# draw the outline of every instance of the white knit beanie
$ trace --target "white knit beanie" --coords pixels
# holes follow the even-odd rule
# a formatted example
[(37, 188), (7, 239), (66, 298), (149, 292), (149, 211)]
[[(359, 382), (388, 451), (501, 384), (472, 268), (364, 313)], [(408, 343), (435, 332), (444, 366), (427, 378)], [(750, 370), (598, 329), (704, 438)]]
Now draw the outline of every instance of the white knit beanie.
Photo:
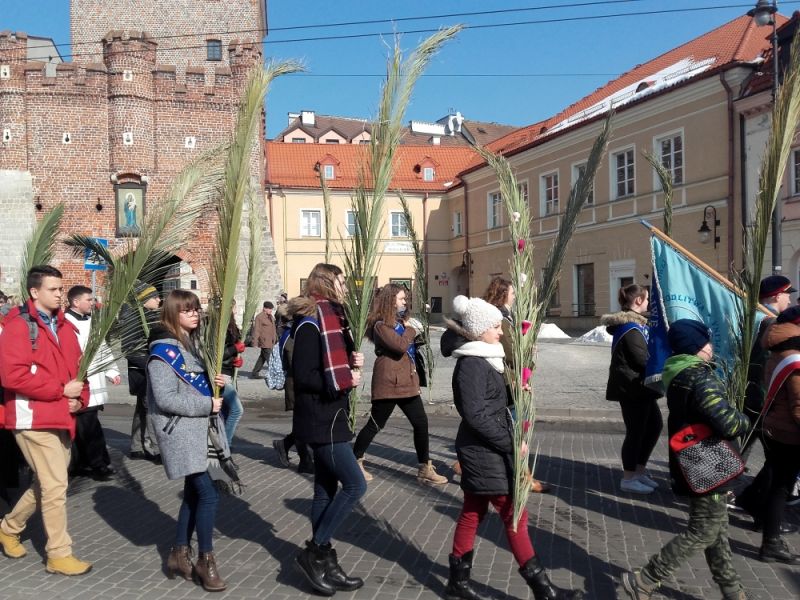
[(461, 294), (453, 299), (453, 305), (454, 309), (462, 323), (462, 327), (468, 335), (475, 339), (479, 339), (484, 332), (502, 322), (502, 314), (498, 308), (480, 298), (468, 298)]

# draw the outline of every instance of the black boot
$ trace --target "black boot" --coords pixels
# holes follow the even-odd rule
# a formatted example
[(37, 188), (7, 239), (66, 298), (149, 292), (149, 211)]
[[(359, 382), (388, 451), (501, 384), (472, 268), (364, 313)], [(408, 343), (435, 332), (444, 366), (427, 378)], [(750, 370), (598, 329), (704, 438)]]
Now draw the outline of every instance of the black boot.
[(325, 569), (324, 580), (334, 589), (338, 591), (353, 591), (362, 588), (365, 582), (360, 578), (348, 576), (343, 570), (339, 564), (337, 554), (330, 544), (318, 546), (325, 554)]
[(551, 583), (547, 574), (536, 555), (518, 570), (533, 592), (535, 600), (582, 600), (585, 596), (581, 590), (564, 590), (557, 587)]
[(303, 474), (314, 474), (314, 467), (313, 454), (310, 448), (306, 444), (298, 443), (297, 445), (297, 449), (300, 460), (298, 467), (298, 473)]
[(470, 574), (472, 566), (473, 551), (469, 551), (459, 558), (451, 554), (449, 558), (450, 571), (445, 593), (445, 600), (480, 600), (482, 599), (472, 587), (470, 580)]
[(800, 564), (800, 558), (791, 551), (783, 538), (778, 536), (767, 538), (763, 540), (759, 553), (759, 559), (763, 562), (778, 562), (793, 565)]
[(326, 564), (326, 553), (312, 540), (306, 543), (306, 548), (294, 559), (301, 572), (306, 578), (313, 588), (320, 594), (326, 596), (333, 596), (336, 590), (325, 580)]

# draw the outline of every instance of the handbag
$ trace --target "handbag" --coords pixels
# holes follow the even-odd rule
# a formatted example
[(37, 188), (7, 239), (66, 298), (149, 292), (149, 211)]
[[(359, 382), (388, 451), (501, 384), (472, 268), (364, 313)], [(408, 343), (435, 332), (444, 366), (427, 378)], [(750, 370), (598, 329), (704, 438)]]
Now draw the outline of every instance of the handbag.
[(420, 387), (426, 387), (428, 386), (426, 365), (424, 356), (421, 350), (423, 344), (416, 345), (416, 350), (414, 356), (415, 369), (419, 378)]
[(669, 444), (690, 490), (697, 495), (709, 492), (738, 477), (745, 470), (745, 464), (739, 453), (730, 441), (721, 438), (715, 434), (711, 428), (704, 424), (693, 424), (682, 429), (671, 436)]
[(285, 373), (281, 356), (281, 345), (277, 344), (273, 348), (270, 354), (265, 381), (268, 388), (274, 390), (280, 390), (284, 389), (285, 383)]

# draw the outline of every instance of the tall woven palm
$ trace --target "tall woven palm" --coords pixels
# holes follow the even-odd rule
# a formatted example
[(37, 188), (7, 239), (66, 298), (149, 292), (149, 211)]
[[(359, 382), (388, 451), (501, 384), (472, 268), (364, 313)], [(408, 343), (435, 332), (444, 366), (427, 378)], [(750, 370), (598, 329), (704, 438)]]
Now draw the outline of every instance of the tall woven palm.
[(516, 415), (514, 423), (514, 517), (515, 529), (530, 492), (529, 469), (529, 449), (533, 447), (533, 438), (536, 409), (531, 379), (536, 367), (536, 347), (539, 330), (558, 282), (567, 248), (577, 226), (578, 218), (592, 188), (595, 175), (606, 149), (611, 131), (611, 115), (601, 125), (599, 134), (592, 147), (585, 170), (573, 186), (565, 209), (559, 216), (559, 229), (547, 257), (541, 280), (537, 283), (534, 276), (534, 250), (532, 241), (532, 217), (528, 202), (521, 196), (517, 181), (509, 162), (503, 157), (481, 148), (476, 148), (497, 176), (507, 215), (511, 256), (509, 263), (512, 284), (516, 293), (516, 299), (512, 309), (515, 325), (510, 334), (515, 370), (506, 373), (510, 387)]
[[(441, 30), (423, 41), (407, 59), (403, 60), (397, 41), (387, 63), (387, 77), (382, 90), (378, 115), (372, 126), (368, 164), (362, 166), (359, 185), (352, 193), (352, 208), (356, 217), (355, 232), (349, 240), (342, 240), (343, 267), (346, 275), (347, 295), (344, 308), (354, 340), (356, 352), (360, 349), (365, 334), (367, 318), (372, 301), (380, 255), (380, 247), (386, 193), (391, 183), (394, 167), (393, 161), (403, 130), (404, 117), (414, 86), (432, 58), (445, 42), (453, 38), (460, 31), (461, 25)], [(360, 391), (354, 388), (350, 396), (349, 426), (355, 432)]]

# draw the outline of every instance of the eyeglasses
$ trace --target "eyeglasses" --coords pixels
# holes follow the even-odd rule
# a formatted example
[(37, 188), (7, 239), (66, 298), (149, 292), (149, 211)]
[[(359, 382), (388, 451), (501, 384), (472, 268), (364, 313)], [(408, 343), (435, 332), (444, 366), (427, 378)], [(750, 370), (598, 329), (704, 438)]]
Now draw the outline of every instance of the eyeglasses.
[(193, 314), (202, 314), (202, 309), (188, 309), (186, 310), (181, 310), (180, 313), (188, 315)]

